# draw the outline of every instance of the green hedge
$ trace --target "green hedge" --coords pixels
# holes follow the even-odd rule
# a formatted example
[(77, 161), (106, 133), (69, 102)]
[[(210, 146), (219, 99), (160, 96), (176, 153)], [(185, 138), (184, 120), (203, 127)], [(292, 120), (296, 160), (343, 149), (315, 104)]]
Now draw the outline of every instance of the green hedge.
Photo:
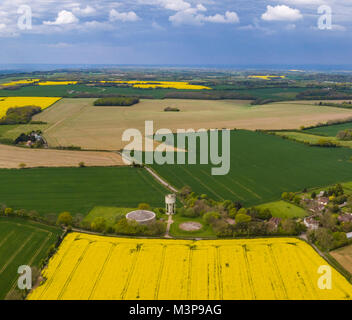
[(107, 98), (103, 98), (97, 99), (94, 103), (95, 106), (131, 106), (135, 104), (139, 103), (139, 98), (133, 97), (111, 97)]

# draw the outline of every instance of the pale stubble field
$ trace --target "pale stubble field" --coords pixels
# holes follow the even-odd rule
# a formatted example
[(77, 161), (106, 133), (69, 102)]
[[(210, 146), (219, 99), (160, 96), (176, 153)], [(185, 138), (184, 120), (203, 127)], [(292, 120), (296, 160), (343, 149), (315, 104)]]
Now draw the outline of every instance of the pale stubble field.
[[(131, 107), (93, 107), (94, 99), (62, 99), (51, 108), (36, 116), (33, 120), (44, 121), (48, 123), (44, 134), (50, 146), (79, 146), (84, 149), (103, 150), (121, 150), (125, 145), (121, 138), (123, 133), (126, 129), (133, 128), (139, 129), (143, 134), (144, 130), (145, 120), (154, 120), (154, 129), (167, 128), (172, 130), (181, 129), (190, 129), (233, 128), (254, 130), (259, 129), (296, 129), (302, 126), (307, 126), (330, 120), (343, 119), (352, 116), (352, 110), (338, 108), (315, 106), (312, 101), (288, 102), (275, 103), (258, 106), (251, 106), (250, 101), (234, 100), (179, 100), (175, 99), (155, 100), (143, 100), (138, 104)], [(165, 107), (178, 107), (181, 112), (164, 112)]]

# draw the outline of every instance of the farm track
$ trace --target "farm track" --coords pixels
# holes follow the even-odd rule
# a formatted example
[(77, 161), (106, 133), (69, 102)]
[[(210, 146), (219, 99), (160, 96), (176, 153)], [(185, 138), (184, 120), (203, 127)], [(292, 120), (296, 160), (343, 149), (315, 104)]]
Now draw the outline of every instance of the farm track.
[(173, 192), (178, 193), (178, 190), (172, 186), (167, 182), (159, 175), (151, 169), (149, 167), (145, 167), (146, 170), (160, 183), (168, 189), (172, 191)]

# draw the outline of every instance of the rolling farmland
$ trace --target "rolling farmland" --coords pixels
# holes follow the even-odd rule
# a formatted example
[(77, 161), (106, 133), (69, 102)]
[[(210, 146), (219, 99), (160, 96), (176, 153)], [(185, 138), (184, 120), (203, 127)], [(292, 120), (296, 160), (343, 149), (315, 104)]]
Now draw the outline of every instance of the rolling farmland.
[(246, 206), (250, 206), (278, 200), (284, 191), (301, 191), (305, 188), (317, 187), (352, 180), (352, 163), (350, 159), (352, 155), (352, 150), (345, 148), (327, 148), (311, 147), (295, 142), (282, 139), (282, 138), (262, 133), (238, 130), (231, 132), (231, 165), (229, 174), (224, 176), (211, 176), (211, 165), (152, 165), (154, 169), (171, 184), (178, 188), (188, 185), (198, 194), (206, 194), (214, 199), (220, 200), (229, 199), (239, 201)]
[(9, 292), (15, 288), (16, 283), (18, 277), (17, 270), (19, 266), (24, 265), (34, 266), (38, 267), (41, 260), (46, 257), (49, 247), (57, 241), (58, 237), (61, 233), (60, 229), (43, 225), (25, 220), (12, 218), (10, 219), (4, 218), (0, 218), (0, 300), (4, 299)]
[[(222, 128), (257, 129), (296, 129), (303, 125), (307, 126), (334, 119), (339, 119), (352, 116), (352, 110), (327, 107), (320, 107), (304, 102), (294, 104), (288, 103), (274, 103), (261, 106), (251, 106), (250, 101), (232, 100), (188, 100), (176, 99), (154, 100), (143, 100), (132, 107), (93, 107), (94, 99), (63, 99), (53, 107), (35, 116), (34, 120), (47, 122), (48, 126), (43, 130), (45, 137), (51, 147), (73, 145), (82, 147), (83, 149), (106, 150), (121, 150), (127, 143), (120, 140), (125, 129), (135, 128), (144, 133), (145, 127), (145, 120), (154, 120), (154, 130), (162, 128), (168, 128), (174, 131), (178, 129)], [(179, 108), (181, 112), (163, 112), (165, 107)]]
[(125, 165), (120, 155), (112, 152), (101, 152), (87, 151), (83, 152), (79, 151), (59, 150), (39, 149), (20, 148), (12, 146), (0, 145), (0, 168), (19, 168), (19, 164), (24, 163), (26, 168), (45, 167), (78, 167), (80, 162), (84, 162), (84, 166), (120, 166)]
[(62, 299), (66, 300), (107, 299), (134, 299), (151, 300), (156, 299), (185, 300), (213, 299), (217, 300), (242, 299), (270, 299), (274, 300), (291, 299), (352, 299), (352, 285), (336, 271), (332, 270), (333, 289), (329, 290), (321, 290), (318, 286), (318, 267), (327, 264), (308, 244), (293, 238), (242, 240), (195, 241), (177, 240), (154, 240), (111, 238), (75, 233), (71, 233), (65, 239), (58, 252), (51, 260), (43, 275), (47, 280), (27, 297), (33, 300)]
[(168, 193), (158, 182), (148, 174), (146, 170), (129, 167), (88, 167), (84, 168), (41, 168), (21, 170), (11, 169), (0, 169), (0, 176), (1, 182), (0, 189), (0, 202), (14, 208), (21, 209), (36, 210), (41, 214), (54, 213), (58, 214), (64, 211), (75, 213), (87, 214), (94, 206), (137, 207), (140, 202), (146, 202), (153, 206), (164, 206), (164, 195)]
[(314, 134), (323, 136), (336, 137), (336, 136), (338, 133), (340, 131), (348, 129), (352, 129), (352, 122), (348, 122), (348, 123), (332, 125), (320, 127), (309, 129), (303, 130), (306, 132)]

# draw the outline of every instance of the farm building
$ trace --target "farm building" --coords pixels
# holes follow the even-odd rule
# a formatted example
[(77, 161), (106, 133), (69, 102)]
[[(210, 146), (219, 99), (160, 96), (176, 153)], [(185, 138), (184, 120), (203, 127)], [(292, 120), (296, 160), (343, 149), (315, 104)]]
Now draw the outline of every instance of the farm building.
[(321, 205), (326, 206), (329, 202), (329, 198), (327, 197), (319, 197), (318, 200), (318, 204)]
[(281, 221), (281, 218), (276, 217), (272, 217), (268, 222), (268, 224), (269, 230), (274, 231), (276, 231), (277, 230), (279, 225)]
[(305, 226), (309, 229), (314, 229), (312, 230), (318, 229), (319, 225), (319, 220), (318, 222), (315, 218), (315, 216), (311, 216), (306, 218), (305, 217), (304, 222)]

